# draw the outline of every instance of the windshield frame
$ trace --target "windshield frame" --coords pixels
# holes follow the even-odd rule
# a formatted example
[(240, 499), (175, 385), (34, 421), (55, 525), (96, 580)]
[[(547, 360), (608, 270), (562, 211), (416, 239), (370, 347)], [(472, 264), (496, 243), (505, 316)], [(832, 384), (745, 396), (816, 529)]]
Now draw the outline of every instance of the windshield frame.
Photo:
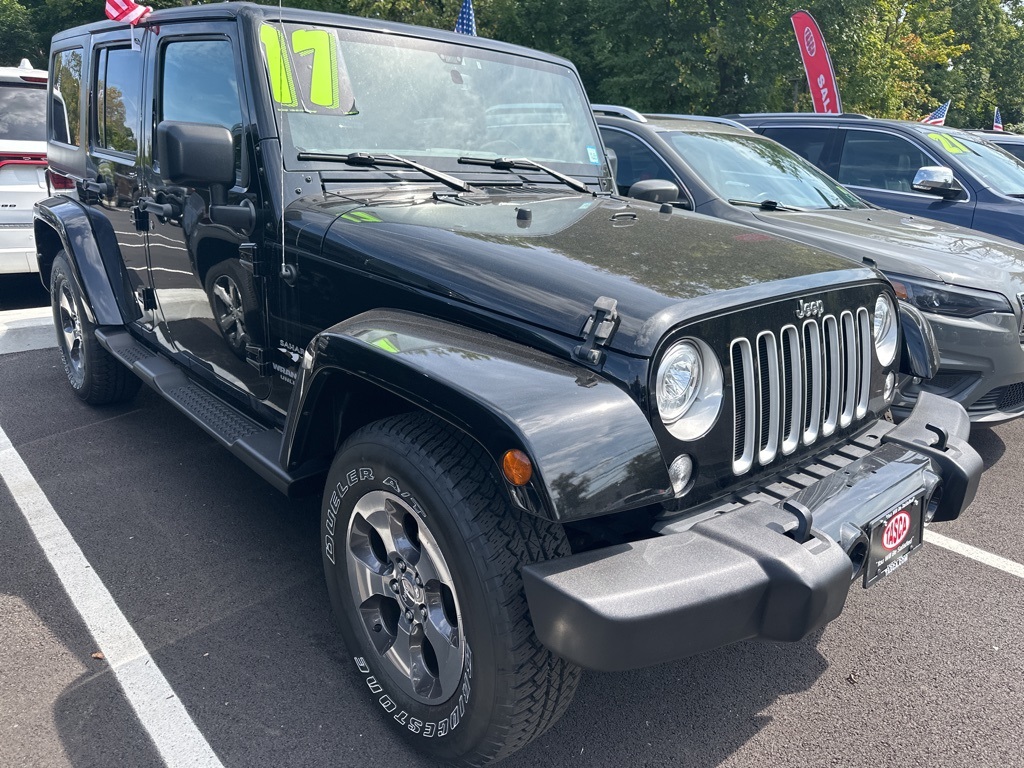
[[(358, 113), (359, 76), (370, 70), (364, 47), (362, 71), (352, 57), (352, 46), (369, 45), (395, 49), (409, 61), (423, 54), (436, 54), (445, 67), (451, 66), (454, 87), (460, 86), (455, 69), (475, 67), (467, 73), (474, 74), (490, 61), (498, 71), (513, 73), (528, 70), (548, 73), (563, 80), (551, 80), (551, 89), (565, 100), (551, 107), (569, 119), (568, 129), (586, 141), (562, 145), (574, 147), (579, 161), (531, 156), (530, 152), (514, 151), (515, 147), (488, 149), (485, 143), (435, 148), (431, 144), (418, 149), (382, 141), (368, 147), (358, 140), (343, 146), (341, 141), (325, 142), (320, 146), (304, 145), (295, 127), (311, 113), (303, 107), (289, 111), (274, 101), (266, 48), (259, 38), (265, 26), (281, 29), (278, 19), (266, 18), (254, 26), (255, 52), (264, 74), (260, 87), (282, 145), (284, 171), (315, 172), (348, 179), (384, 181), (421, 176), (414, 169), (357, 167), (317, 160), (298, 160), (300, 153), (343, 154), (362, 152), (373, 155), (393, 154), (463, 178), (495, 177), (511, 184), (521, 183), (525, 172), (532, 182), (560, 183), (544, 172), (496, 170), (492, 168), (459, 164), (459, 157), (470, 155), (482, 157), (511, 156), (533, 159), (566, 175), (610, 185), (611, 170), (580, 77), (571, 63), (541, 54), (534, 57), (482, 39), (453, 42), (443, 36), (382, 34), (373, 30), (319, 19), (309, 23), (287, 17), (282, 20), (285, 32), (297, 25), (305, 29), (323, 29), (336, 36), (343, 103), (348, 97), (345, 86), (352, 86), (353, 112), (314, 114), (314, 119), (342, 120)], [(502, 116), (501, 109), (547, 108), (547, 104), (501, 101), (496, 93), (486, 105)], [(483, 119), (483, 112), (472, 111), (463, 113), (446, 105), (439, 114), (466, 114), (467, 119)], [(406, 112), (402, 120), (430, 121), (431, 114)], [(440, 119), (436, 136), (450, 137), (445, 131), (448, 123)], [(377, 97), (375, 117), (380, 121), (380, 103), (386, 99)], [(429, 84), (438, 88), (438, 68)], [(476, 137), (473, 131), (465, 131), (463, 136)], [(326, 136), (318, 130), (307, 135)], [(473, 92), (474, 99), (479, 103), (480, 93)], [(516, 69), (501, 70), (504, 64)], [(379, 72), (391, 72), (382, 66)], [(411, 78), (401, 82), (416, 82)]]

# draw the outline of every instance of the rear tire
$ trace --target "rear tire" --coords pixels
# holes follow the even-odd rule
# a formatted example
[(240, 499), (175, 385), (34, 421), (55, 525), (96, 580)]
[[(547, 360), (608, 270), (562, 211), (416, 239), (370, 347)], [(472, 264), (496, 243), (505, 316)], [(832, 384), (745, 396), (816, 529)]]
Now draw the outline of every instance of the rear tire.
[(64, 370), (71, 388), (80, 399), (92, 405), (104, 405), (128, 401), (136, 394), (142, 381), (102, 347), (95, 336), (95, 326), (88, 318), (83, 310), (84, 304), (65, 252), (61, 251), (56, 257), (52, 266), (50, 285), (51, 303), (58, 344)]
[(566, 710), (578, 682), (581, 670), (542, 647), (530, 623), (520, 573), (522, 565), (570, 553), (561, 527), (514, 509), (493, 464), (474, 441), (427, 416), (415, 414), (390, 418), (367, 426), (350, 437), (338, 453), (328, 476), (322, 512), (322, 552), (328, 589), (346, 644), (372, 698), (417, 750), (461, 765), (482, 765), (510, 754), (544, 733)]

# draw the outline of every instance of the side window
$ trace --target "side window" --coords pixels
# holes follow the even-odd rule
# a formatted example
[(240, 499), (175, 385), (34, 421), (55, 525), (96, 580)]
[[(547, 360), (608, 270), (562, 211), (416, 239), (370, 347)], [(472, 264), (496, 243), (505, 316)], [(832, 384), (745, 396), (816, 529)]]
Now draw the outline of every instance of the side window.
[(95, 147), (133, 155), (138, 151), (139, 110), (141, 97), (141, 73), (142, 63), (141, 52), (126, 48), (107, 48), (98, 50), (96, 85)]
[(234, 139), (236, 167), (241, 172), (241, 147), (242, 111), (232, 43), (225, 39), (208, 39), (204, 40), (182, 40), (170, 42), (163, 47), (159, 92), (159, 120), (163, 120), (221, 125), (231, 131)]
[(76, 147), (81, 146), (80, 115), (80, 106), (82, 68), (82, 48), (55, 52), (51, 68), (52, 79), (49, 134), (52, 141)]
[(617, 159), (616, 183), (620, 194), (628, 194), (629, 188), (638, 181), (653, 179), (660, 179), (680, 184), (675, 175), (663, 160), (652, 150), (635, 137), (621, 132), (601, 128), (601, 134), (606, 146), (615, 152)]
[(849, 130), (843, 146), (838, 175), (839, 183), (895, 191), (912, 192), (912, 182), (919, 167), (935, 164), (930, 158), (906, 139), (892, 134), (860, 130)]
[(835, 131), (825, 128), (796, 128), (770, 127), (763, 130), (763, 135), (772, 139), (787, 147), (811, 163), (824, 170), (827, 159), (824, 153), (830, 136)]

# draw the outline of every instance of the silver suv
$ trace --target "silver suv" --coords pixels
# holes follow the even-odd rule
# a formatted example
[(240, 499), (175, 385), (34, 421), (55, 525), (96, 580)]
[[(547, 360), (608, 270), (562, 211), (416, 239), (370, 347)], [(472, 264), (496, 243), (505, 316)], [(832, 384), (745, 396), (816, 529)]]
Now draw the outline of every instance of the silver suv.
[(0, 273), (24, 273), (38, 271), (33, 233), (33, 207), (35, 202), (47, 197), (46, 168), (46, 71), (34, 69), (26, 58), (19, 67), (0, 67)]

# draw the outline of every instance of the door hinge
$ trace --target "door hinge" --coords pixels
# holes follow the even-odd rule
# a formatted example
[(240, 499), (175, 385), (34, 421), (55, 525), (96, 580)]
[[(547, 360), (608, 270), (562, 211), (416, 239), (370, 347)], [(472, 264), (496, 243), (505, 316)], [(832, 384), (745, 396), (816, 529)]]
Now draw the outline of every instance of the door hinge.
[(138, 205), (134, 205), (130, 210), (132, 221), (135, 227), (136, 231), (143, 232), (148, 232), (150, 229), (150, 221), (148, 212)]
[(154, 290), (150, 287), (141, 287), (137, 289), (137, 298), (143, 310), (148, 311), (152, 311), (157, 309)]
[(573, 356), (580, 361), (593, 365), (600, 365), (603, 361), (604, 353), (595, 347), (608, 345), (619, 324), (619, 316), (617, 312), (617, 300), (602, 296), (596, 300), (593, 307), (594, 313), (590, 315), (582, 330), (584, 338), (584, 343), (574, 348)]
[(257, 257), (258, 253), (257, 244), (249, 242), (239, 244), (239, 255), (240, 261), (243, 267), (250, 271), (254, 278), (263, 278), (268, 276), (268, 271), (266, 267)]
[(255, 368), (260, 376), (269, 376), (272, 371), (272, 364), (269, 358), (269, 350), (257, 345), (246, 344), (246, 360), (248, 364)]

